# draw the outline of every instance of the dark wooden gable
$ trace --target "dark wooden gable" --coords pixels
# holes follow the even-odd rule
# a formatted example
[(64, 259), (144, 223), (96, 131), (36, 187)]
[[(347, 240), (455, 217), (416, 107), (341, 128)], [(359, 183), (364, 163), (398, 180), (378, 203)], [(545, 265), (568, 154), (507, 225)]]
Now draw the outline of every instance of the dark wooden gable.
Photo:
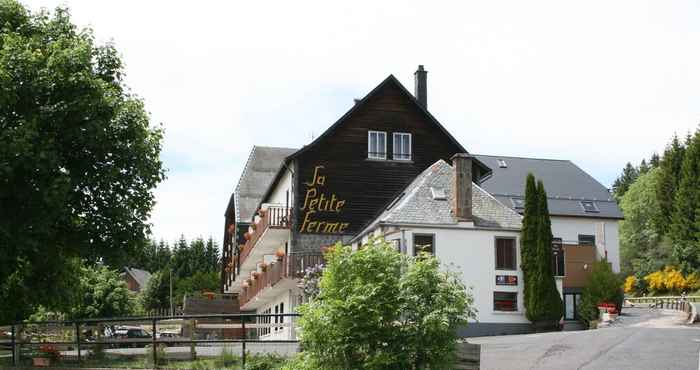
[[(388, 202), (392, 199), (423, 170), (440, 159), (449, 161), (453, 154), (465, 151), (415, 100), (394, 77), (390, 76), (327, 131), (313, 143), (291, 156), (296, 161), (297, 171), (295, 191), (295, 231), (306, 233), (354, 234), (386, 207)], [(412, 133), (412, 161), (392, 161), (392, 135), (396, 132)], [(368, 160), (368, 134), (370, 130), (387, 132), (387, 160)]]

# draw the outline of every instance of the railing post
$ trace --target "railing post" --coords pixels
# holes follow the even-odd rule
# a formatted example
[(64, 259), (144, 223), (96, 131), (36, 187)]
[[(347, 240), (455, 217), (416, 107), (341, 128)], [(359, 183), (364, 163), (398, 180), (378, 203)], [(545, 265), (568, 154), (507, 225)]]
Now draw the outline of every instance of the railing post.
[(76, 320), (75, 325), (75, 332), (76, 342), (77, 354), (78, 364), (82, 363), (81, 362), (81, 356), (80, 337), (80, 322)]
[(157, 350), (156, 345), (157, 347), (156, 336), (156, 318), (152, 318), (152, 341), (153, 361), (153, 367), (156, 368), (158, 367), (157, 358)]
[(243, 335), (242, 336), (242, 357), (241, 355), (242, 363), (242, 369), (246, 370), (245, 369), (246, 365), (246, 337), (247, 335), (245, 325), (245, 319), (243, 318), (241, 319)]
[(12, 355), (12, 365), (13, 367), (17, 365), (16, 352), (16, 329), (14, 324), (12, 324), (11, 329), (11, 335)]

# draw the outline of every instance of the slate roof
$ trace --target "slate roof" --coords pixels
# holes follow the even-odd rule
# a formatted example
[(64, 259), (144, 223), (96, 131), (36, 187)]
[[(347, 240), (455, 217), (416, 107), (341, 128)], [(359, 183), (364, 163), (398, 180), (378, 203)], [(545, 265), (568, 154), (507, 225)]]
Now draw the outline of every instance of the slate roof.
[[(414, 179), (396, 199), (389, 203), (386, 210), (356, 237), (360, 237), (373, 229), (379, 224), (419, 224), (427, 226), (434, 225), (458, 225), (452, 209), (453, 195), (452, 184), (454, 180), (454, 172), (452, 166), (443, 160), (439, 160), (424, 171)], [(516, 212), (501, 203), (478, 185), (472, 182), (472, 210), (475, 227), (505, 229), (520, 229), (522, 217)], [(434, 198), (431, 188), (444, 191), (446, 198), (442, 200)]]
[(151, 277), (151, 273), (147, 271), (139, 269), (133, 268), (125, 267), (125, 273), (130, 274), (139, 285), (140, 289), (145, 289), (146, 286)]
[(285, 158), (297, 151), (296, 149), (288, 148), (254, 146), (251, 152), (235, 190), (236, 222), (250, 222), (263, 196), (273, 180), (275, 176), (280, 169)]
[[(492, 175), (481, 182), (481, 187), (487, 191), (508, 207), (514, 208), (511, 198), (516, 197), (523, 197), (527, 174), (531, 172), (538, 179), (543, 181), (548, 197), (548, 205), (551, 215), (573, 216), (620, 219), (624, 216), (607, 188), (569, 160), (542, 159), (502, 156), (484, 155), (474, 154), (477, 158), (492, 169)], [(580, 203), (581, 199), (594, 201), (600, 211), (596, 213), (586, 213)], [(499, 160), (503, 160), (508, 167), (503, 168), (499, 166)]]

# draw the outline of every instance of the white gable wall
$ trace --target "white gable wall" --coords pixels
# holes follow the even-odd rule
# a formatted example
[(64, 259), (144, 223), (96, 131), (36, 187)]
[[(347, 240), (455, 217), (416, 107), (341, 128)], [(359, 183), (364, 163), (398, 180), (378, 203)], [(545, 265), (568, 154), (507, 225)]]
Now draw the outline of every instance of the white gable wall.
[[(554, 237), (562, 238), (564, 242), (571, 242), (576, 243), (578, 240), (578, 235), (595, 235), (598, 252), (600, 256), (604, 256), (607, 249), (608, 261), (612, 264), (613, 272), (620, 273), (620, 259), (618, 229), (618, 220), (610, 219), (606, 219), (575, 217), (551, 216), (552, 232)], [(600, 230), (604, 230), (603, 234)]]

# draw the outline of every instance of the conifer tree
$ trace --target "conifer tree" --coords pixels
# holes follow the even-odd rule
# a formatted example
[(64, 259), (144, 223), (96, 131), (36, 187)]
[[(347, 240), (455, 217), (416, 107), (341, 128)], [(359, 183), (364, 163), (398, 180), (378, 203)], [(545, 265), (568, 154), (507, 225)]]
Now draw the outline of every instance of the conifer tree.
[(613, 191), (615, 198), (619, 201), (639, 175), (639, 171), (630, 163), (628, 162), (624, 168), (622, 174), (614, 181), (613, 186)]
[(658, 154), (659, 153), (654, 152), (651, 157), (649, 163), (650, 167), (653, 168), (657, 168), (660, 164), (660, 158)]
[(538, 210), (538, 197), (534, 175), (529, 173), (526, 180), (525, 191), (525, 199), (524, 216), (522, 222), (521, 245), (521, 270), (523, 271), (524, 289), (524, 302), (527, 302), (528, 292), (529, 294), (528, 284), (529, 278), (528, 273), (534, 264), (537, 236)]
[(670, 234), (673, 245), (673, 254), (684, 272), (690, 272), (700, 268), (700, 130), (697, 130), (694, 136), (688, 141), (681, 167), (681, 174), (680, 179), (675, 197)]
[(674, 212), (674, 205), (676, 193), (680, 180), (681, 168), (685, 152), (685, 147), (680, 141), (677, 135), (674, 135), (672, 141), (666, 148), (659, 165), (660, 168), (659, 179), (656, 186), (656, 196), (660, 210), (659, 215), (660, 219), (654, 222), (660, 229), (655, 231), (660, 235), (664, 235), (668, 233), (672, 220), (672, 216)]

